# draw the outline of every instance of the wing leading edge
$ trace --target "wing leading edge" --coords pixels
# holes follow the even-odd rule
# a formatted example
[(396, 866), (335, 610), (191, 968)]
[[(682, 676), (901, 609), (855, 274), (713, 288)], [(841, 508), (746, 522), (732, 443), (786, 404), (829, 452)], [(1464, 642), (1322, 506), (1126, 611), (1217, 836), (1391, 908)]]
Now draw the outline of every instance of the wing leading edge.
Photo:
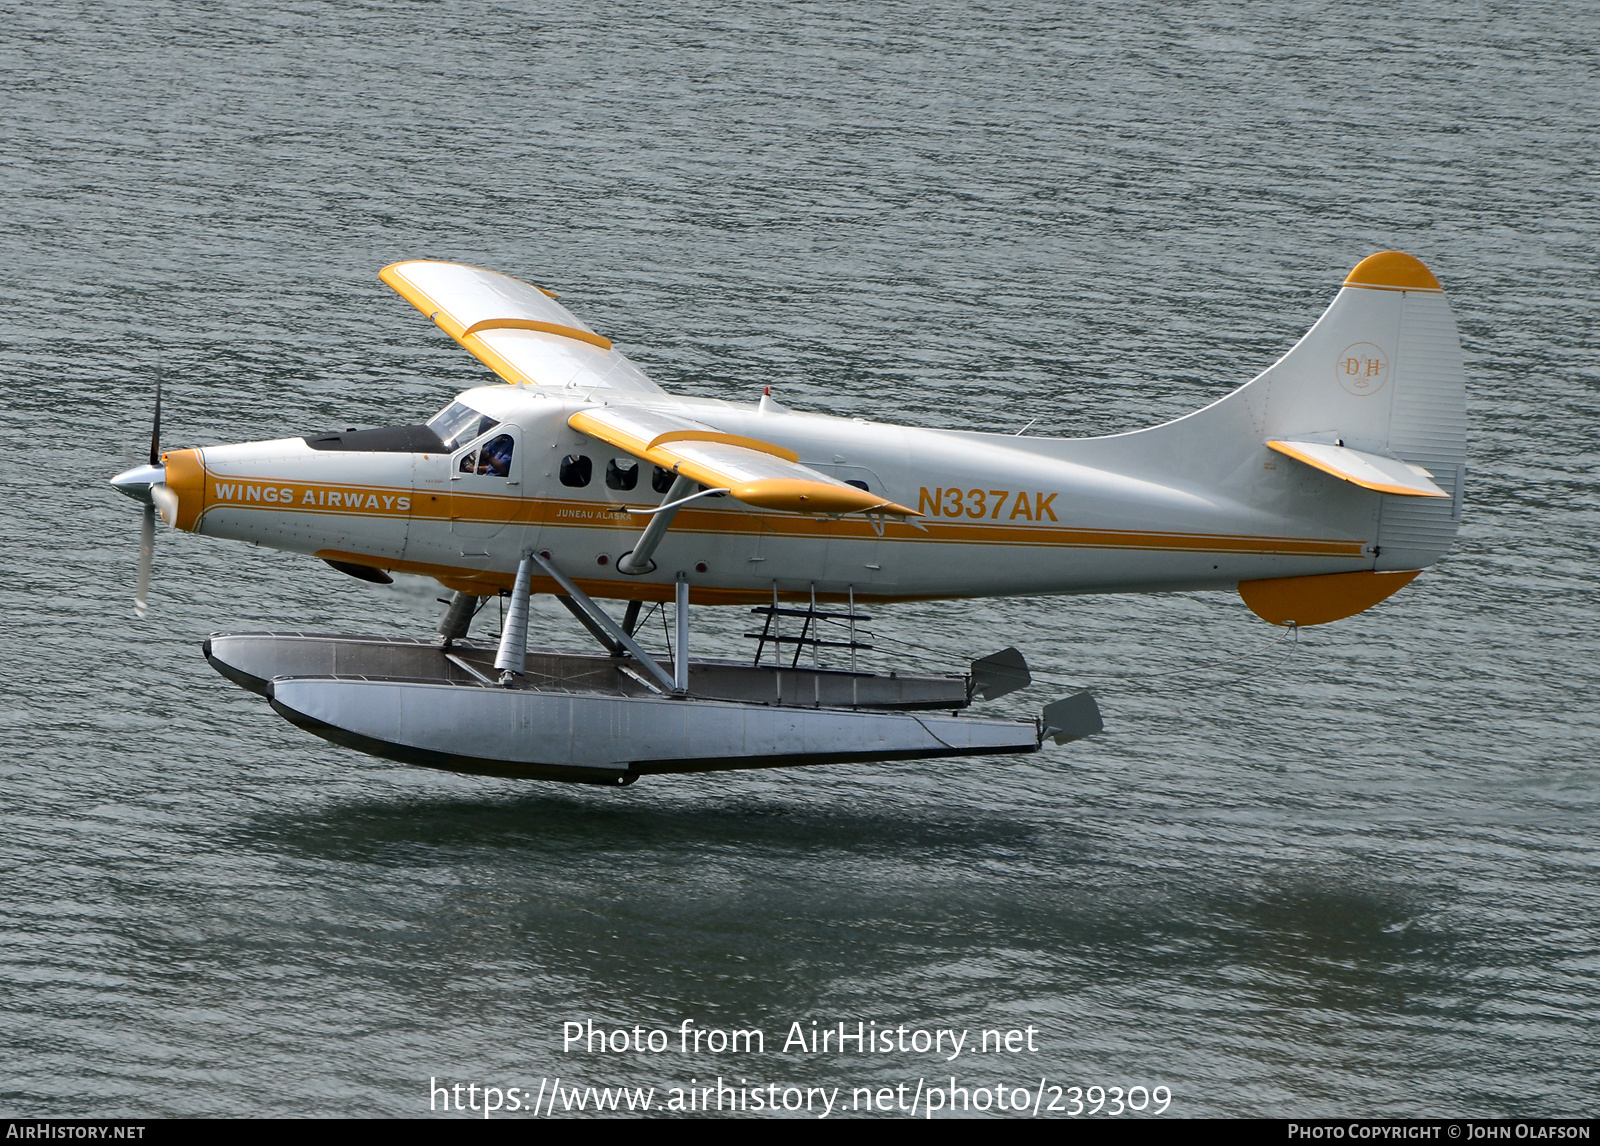
[(576, 412), (567, 421), (572, 428), (643, 460), (684, 475), (707, 487), (727, 488), (734, 498), (758, 508), (815, 514), (880, 513), (906, 517), (918, 516), (917, 512), (800, 464), (795, 452), (760, 440), (724, 433), (709, 425), (675, 415), (639, 408), (605, 406)]
[(542, 289), (495, 272), (459, 264), (422, 260), (395, 263), (381, 270), (379, 277), (508, 382), (553, 387), (595, 388), (655, 394), (663, 391), (606, 339), (592, 330)]

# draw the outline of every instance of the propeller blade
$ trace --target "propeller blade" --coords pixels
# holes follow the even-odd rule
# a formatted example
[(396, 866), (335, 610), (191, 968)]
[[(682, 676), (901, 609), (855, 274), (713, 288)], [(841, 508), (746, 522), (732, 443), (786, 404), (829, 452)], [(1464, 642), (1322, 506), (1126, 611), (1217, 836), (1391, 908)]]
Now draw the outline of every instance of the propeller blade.
[(155, 522), (158, 509), (169, 523), (176, 519), (178, 499), (163, 483), (165, 469), (160, 465), (161, 385), (158, 377), (148, 465), (127, 471), (113, 478), (111, 484), (121, 492), (144, 502), (140, 539), (140, 554), (134, 601), (136, 614), (142, 619), (149, 614), (148, 596), (152, 573), (155, 536)]
[(140, 557), (136, 587), (135, 608), (137, 615), (142, 618), (148, 615), (148, 594), (153, 564), (153, 554), (155, 538), (155, 523), (156, 511), (153, 505), (147, 505), (143, 511), (142, 519)]
[(149, 491), (154, 508), (159, 511), (162, 519), (169, 525), (175, 524), (178, 507), (178, 497), (163, 483), (158, 483), (151, 486)]
[(161, 421), (161, 384), (158, 377), (156, 394), (155, 409), (150, 446), (149, 463), (152, 467), (157, 464), (159, 460), (160, 450), (159, 446)]

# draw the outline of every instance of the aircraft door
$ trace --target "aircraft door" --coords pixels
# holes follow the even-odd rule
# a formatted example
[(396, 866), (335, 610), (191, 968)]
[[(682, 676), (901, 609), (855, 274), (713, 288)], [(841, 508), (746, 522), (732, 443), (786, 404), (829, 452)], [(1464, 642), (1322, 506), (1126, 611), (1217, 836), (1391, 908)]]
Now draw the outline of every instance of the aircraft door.
[[(854, 585), (858, 590), (879, 584), (883, 579), (881, 534), (882, 518), (873, 519), (854, 513), (829, 534), (822, 562), (824, 572), (821, 579), (834, 584)], [(807, 462), (811, 467), (856, 487), (887, 496), (884, 480), (873, 470), (863, 466)]]
[(495, 536), (520, 516), (522, 506), (523, 436), (520, 427), (503, 422), (450, 457), (450, 525), (452, 534), (464, 538), (487, 538)]

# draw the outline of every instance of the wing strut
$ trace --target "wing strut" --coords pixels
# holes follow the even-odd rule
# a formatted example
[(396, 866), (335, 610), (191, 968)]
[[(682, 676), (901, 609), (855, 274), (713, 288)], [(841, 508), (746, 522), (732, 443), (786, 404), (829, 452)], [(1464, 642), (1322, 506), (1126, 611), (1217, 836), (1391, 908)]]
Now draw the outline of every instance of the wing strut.
[(674, 519), (681, 504), (689, 499), (696, 482), (679, 473), (665, 496), (661, 507), (653, 511), (653, 516), (633, 549), (618, 559), (616, 569), (626, 575), (637, 575), (651, 572), (656, 566), (651, 558)]

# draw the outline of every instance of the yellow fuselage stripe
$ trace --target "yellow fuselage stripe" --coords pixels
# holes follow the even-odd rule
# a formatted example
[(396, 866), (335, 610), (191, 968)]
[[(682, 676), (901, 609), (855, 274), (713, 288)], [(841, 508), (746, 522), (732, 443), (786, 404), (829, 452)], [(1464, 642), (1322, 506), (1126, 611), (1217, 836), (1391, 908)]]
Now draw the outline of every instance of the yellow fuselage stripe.
[[(1029, 547), (1121, 549), (1346, 557), (1363, 556), (1362, 540), (1274, 537), (1137, 530), (1111, 530), (924, 521), (921, 526), (890, 520), (880, 536), (872, 523), (857, 519), (764, 514), (684, 507), (672, 523), (674, 532), (733, 537), (757, 534), (799, 538)], [(636, 533), (642, 531), (646, 519), (606, 503), (393, 487), (264, 480), (211, 473), (207, 478), (205, 514), (224, 508), (357, 517), (393, 517), (445, 522), (455, 520), (494, 525), (542, 525)], [(239, 494), (252, 487), (291, 491), (286, 501), (268, 502)], [(334, 493), (339, 503), (359, 497), (359, 506), (326, 505)], [(218, 487), (231, 487), (233, 494), (223, 499)]]

